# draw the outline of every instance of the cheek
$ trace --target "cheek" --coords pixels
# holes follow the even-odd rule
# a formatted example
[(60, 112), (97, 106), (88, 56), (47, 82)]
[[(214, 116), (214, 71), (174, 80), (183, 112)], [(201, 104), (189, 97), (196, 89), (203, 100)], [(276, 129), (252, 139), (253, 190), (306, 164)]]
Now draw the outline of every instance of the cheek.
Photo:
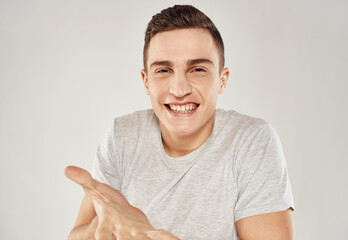
[(202, 98), (208, 103), (215, 102), (218, 94), (219, 89), (219, 85), (218, 83), (213, 81), (214, 80), (210, 80), (210, 82), (208, 81), (207, 80), (205, 84), (196, 84), (194, 87)]
[(166, 86), (166, 82), (164, 81), (155, 81), (157, 82), (153, 82), (149, 83), (148, 87), (151, 100), (153, 102), (159, 101), (166, 96), (168, 91)]

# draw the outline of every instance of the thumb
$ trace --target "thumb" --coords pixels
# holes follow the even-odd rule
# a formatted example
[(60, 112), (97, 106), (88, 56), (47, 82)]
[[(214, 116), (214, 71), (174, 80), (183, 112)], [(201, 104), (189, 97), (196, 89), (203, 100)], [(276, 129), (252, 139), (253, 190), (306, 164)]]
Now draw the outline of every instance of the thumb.
[(71, 180), (80, 185), (84, 188), (92, 188), (93, 190), (93, 179), (90, 173), (87, 171), (81, 168), (74, 166), (69, 166), (65, 168), (65, 175)]
[(83, 187), (85, 193), (94, 199), (98, 199), (104, 201), (109, 202), (109, 199), (105, 196), (99, 191), (98, 191), (96, 186), (98, 183), (98, 181), (94, 180), (89, 172), (81, 168), (74, 166), (69, 166), (65, 168), (65, 175), (71, 180)]

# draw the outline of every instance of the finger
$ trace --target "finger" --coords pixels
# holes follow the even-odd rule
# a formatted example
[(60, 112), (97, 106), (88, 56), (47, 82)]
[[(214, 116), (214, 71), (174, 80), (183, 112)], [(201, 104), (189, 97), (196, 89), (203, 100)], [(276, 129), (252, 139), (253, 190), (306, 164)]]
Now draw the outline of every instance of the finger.
[(112, 230), (113, 228), (112, 222), (104, 218), (101, 218), (99, 222), (95, 232), (95, 236), (96, 240), (110, 240), (114, 239), (113, 236)]
[(97, 181), (92, 178), (91, 174), (87, 171), (81, 168), (74, 166), (67, 166), (65, 170), (65, 175), (71, 180), (83, 187), (85, 193), (93, 198), (97, 198), (101, 199), (105, 201), (108, 201), (106, 197), (97, 190), (96, 185)]

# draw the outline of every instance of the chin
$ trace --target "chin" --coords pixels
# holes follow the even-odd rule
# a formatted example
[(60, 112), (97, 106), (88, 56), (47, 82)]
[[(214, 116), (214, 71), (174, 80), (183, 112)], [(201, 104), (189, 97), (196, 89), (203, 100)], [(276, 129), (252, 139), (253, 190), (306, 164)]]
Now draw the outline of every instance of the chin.
[(186, 136), (191, 134), (194, 133), (194, 129), (192, 127), (188, 126), (181, 126), (177, 127), (173, 127), (171, 128), (171, 132), (173, 132), (180, 136)]

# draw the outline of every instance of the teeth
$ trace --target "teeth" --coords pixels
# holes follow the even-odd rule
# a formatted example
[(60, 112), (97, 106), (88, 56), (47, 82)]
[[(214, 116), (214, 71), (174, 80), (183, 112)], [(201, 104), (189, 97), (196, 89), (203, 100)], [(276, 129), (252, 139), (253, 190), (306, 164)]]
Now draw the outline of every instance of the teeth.
[(190, 112), (199, 106), (195, 104), (178, 105), (170, 104), (169, 105), (170, 109), (175, 112), (182, 113), (186, 113)]

